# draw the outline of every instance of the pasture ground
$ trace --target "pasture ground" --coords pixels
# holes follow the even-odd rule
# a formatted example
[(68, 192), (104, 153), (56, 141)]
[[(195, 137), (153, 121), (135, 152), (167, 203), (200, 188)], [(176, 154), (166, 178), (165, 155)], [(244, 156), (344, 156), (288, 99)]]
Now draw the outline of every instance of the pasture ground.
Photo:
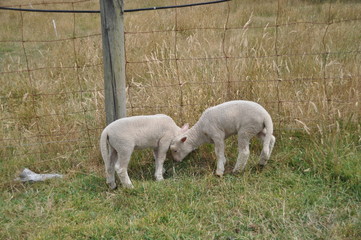
[[(130, 170), (130, 176), (135, 186), (134, 190), (119, 188), (114, 191), (109, 191), (105, 183), (102, 163), (98, 163), (98, 168), (90, 167), (85, 158), (78, 170), (70, 171), (60, 168), (58, 172), (68, 172), (64, 179), (56, 179), (40, 183), (16, 183), (12, 182), (2, 186), (0, 205), (0, 239), (7, 239), (351, 239), (359, 239), (361, 235), (361, 210), (360, 206), (361, 194), (361, 153), (358, 129), (343, 131), (325, 136), (312, 136), (301, 133), (283, 133), (278, 137), (273, 156), (266, 168), (260, 171), (257, 167), (259, 148), (255, 142), (252, 147), (251, 157), (244, 174), (234, 175), (230, 173), (237, 153), (232, 138), (228, 142), (228, 157), (227, 172), (223, 178), (219, 178), (214, 175), (215, 163), (212, 145), (205, 145), (193, 153), (183, 163), (166, 162), (166, 180), (162, 182), (153, 181), (154, 164), (151, 159), (153, 155), (148, 151), (138, 151), (133, 154)], [(7, 168), (6, 164), (2, 164), (1, 168)], [(9, 181), (2, 177), (2, 182)]]

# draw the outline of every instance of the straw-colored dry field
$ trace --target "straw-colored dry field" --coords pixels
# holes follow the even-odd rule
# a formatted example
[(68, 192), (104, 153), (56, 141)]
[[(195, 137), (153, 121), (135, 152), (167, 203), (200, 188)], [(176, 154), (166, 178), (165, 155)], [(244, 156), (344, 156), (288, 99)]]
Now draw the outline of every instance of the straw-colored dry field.
[[(0, 149), (0, 239), (296, 239), (361, 239), (361, 164), (360, 85), (361, 69), (361, 4), (356, 1), (336, 1), (234, 0), (230, 2), (199, 7), (132, 13), (125, 13), (126, 46), (127, 115), (164, 113), (170, 115), (180, 125), (186, 122), (194, 125), (203, 110), (212, 105), (235, 99), (246, 99), (261, 103), (273, 117), (277, 142), (270, 164), (261, 172), (255, 167), (260, 149), (256, 141), (252, 143), (251, 158), (244, 174), (234, 175), (228, 174), (237, 156), (237, 144), (234, 138), (227, 139), (227, 174), (221, 179), (214, 177), (215, 159), (212, 145), (203, 146), (180, 164), (173, 163), (171, 159), (166, 163), (166, 181), (153, 182), (154, 167), (151, 150), (134, 152), (130, 168), (130, 176), (135, 186), (134, 190), (119, 189), (110, 193), (105, 185), (104, 170), (98, 147), (99, 134), (105, 125), (101, 31), (99, 14), (61, 14), (0, 11), (0, 138), (2, 143)], [(99, 10), (99, 2), (82, 0), (34, 0), (25, 3), (19, 0), (2, 0), (0, 5), (25, 8)], [(65, 179), (33, 184), (22, 184), (13, 180), (24, 166), (38, 172), (58, 172), (65, 175)], [(188, 3), (199, 1), (125, 0), (125, 9)]]

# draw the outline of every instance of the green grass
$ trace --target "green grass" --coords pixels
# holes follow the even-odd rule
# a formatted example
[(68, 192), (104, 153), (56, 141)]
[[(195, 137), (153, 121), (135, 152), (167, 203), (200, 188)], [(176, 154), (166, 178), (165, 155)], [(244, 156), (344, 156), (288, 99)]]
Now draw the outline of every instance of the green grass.
[[(229, 151), (231, 156), (227, 165), (227, 174), (221, 179), (213, 174), (215, 163), (212, 145), (203, 146), (182, 163), (166, 162), (166, 180), (162, 182), (155, 182), (152, 176), (154, 168), (149, 151), (138, 151), (133, 156), (130, 169), (130, 175), (136, 188), (130, 190), (122, 188), (112, 191), (108, 190), (102, 172), (85, 168), (67, 173), (64, 179), (58, 179), (40, 183), (20, 183), (10, 182), (2, 187), (0, 206), (1, 219), (0, 238), (5, 239), (357, 239), (361, 237), (361, 162), (360, 140), (357, 134), (334, 138), (329, 136), (321, 138), (293, 132), (294, 133), (280, 133), (272, 159), (267, 167), (261, 170), (256, 167), (258, 148), (253, 146), (252, 156), (244, 174), (234, 175), (229, 173), (234, 163), (233, 148)], [(232, 139), (227, 143), (231, 148), (233, 143)], [(67, 172), (65, 168), (59, 172)]]

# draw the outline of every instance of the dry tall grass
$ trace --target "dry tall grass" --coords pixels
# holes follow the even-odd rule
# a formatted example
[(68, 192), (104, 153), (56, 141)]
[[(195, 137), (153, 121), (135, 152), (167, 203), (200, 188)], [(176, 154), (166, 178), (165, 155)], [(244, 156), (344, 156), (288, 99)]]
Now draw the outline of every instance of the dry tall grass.
[[(187, 122), (194, 123), (205, 108), (232, 99), (246, 99), (260, 102), (273, 116), (277, 130), (295, 128), (323, 130), (336, 127), (346, 122), (360, 121), (360, 60), (361, 3), (347, 1), (316, 3), (309, 1), (241, 1), (235, 0), (229, 3), (182, 9), (130, 13), (125, 15), (127, 72), (128, 115), (164, 113), (169, 114), (180, 124)], [(33, 164), (39, 168), (47, 168), (48, 160), (59, 165), (65, 164), (75, 169), (87, 164), (80, 159), (87, 157), (82, 151), (98, 153), (97, 144), (100, 131), (104, 127), (102, 54), (101, 50), (100, 19), (97, 14), (26, 13), (1, 11), (0, 41), (1, 129), (0, 135), (3, 143), (0, 149), (0, 158), (14, 161), (13, 166)], [(65, 1), (61, 4), (51, 4), (54, 0), (48, 0), (46, 4), (35, 5), (44, 1), (32, 1), (34, 8), (69, 9), (99, 9), (98, 1)], [(147, 5), (168, 5), (169, 1), (133, 1), (125, 1), (127, 8), (135, 8)], [(23, 1), (1, 1), (2, 6), (19, 6)], [(179, 5), (190, 1), (174, 1)], [(31, 7), (28, 2), (24, 7)]]

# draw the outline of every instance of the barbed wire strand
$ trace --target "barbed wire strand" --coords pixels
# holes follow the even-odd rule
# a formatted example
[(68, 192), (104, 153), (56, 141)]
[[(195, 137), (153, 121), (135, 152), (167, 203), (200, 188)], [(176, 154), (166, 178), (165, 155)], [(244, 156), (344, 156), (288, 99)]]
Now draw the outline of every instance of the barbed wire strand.
[[(278, 115), (280, 115), (281, 111), (281, 106), (282, 104), (280, 98), (280, 85), (282, 80), (279, 67), (281, 65), (279, 64), (280, 58), (278, 49), (279, 31), (279, 24), (278, 26), (280, 15), (280, 0), (277, 0), (277, 11), (275, 27), (275, 38), (274, 47), (276, 59), (275, 66), (274, 66), (276, 73), (278, 81), (276, 83), (276, 95), (278, 100), (277, 109)], [(283, 121), (279, 121), (278, 124), (278, 128), (281, 128), (282, 122)]]
[(228, 101), (229, 101), (231, 96), (231, 83), (229, 66), (228, 57), (226, 50), (226, 37), (228, 28), (228, 24), (230, 15), (230, 6), (228, 1), (227, 6), (227, 11), (224, 26), (222, 42), (222, 47), (223, 57), (225, 60), (226, 80), (227, 78), (226, 91), (226, 95), (223, 97)]
[[(78, 55), (76, 49), (75, 37), (76, 35), (76, 22), (75, 11), (73, 14), (73, 52), (75, 61), (77, 80), (79, 86), (80, 92), (81, 103), (80, 104), (82, 108), (83, 112), (83, 117), (85, 125), (86, 130), (86, 134), (88, 142), (91, 146), (91, 140), (89, 130), (88, 122), (86, 114), (87, 110), (85, 106), (85, 103), (83, 95), (84, 90), (83, 89), (79, 72), (78, 61)], [(74, 8), (74, 4), (72, 4), (73, 9)]]
[(326, 104), (326, 107), (327, 115), (330, 115), (330, 109), (331, 97), (329, 94), (329, 93), (327, 85), (326, 70), (327, 62), (329, 55), (329, 54), (327, 50), (327, 46), (325, 41), (328, 33), (329, 27), (330, 27), (332, 23), (331, 18), (331, 2), (330, 2), (328, 7), (327, 18), (327, 24), (324, 30), (324, 33), (322, 39), (322, 44), (324, 52), (322, 56), (322, 66), (323, 84), (323, 88), (324, 98), (327, 100), (325, 104)]
[[(163, 6), (157, 6), (146, 8), (131, 9), (127, 9), (123, 10), (125, 13), (138, 12), (146, 11), (161, 10), (169, 9), (182, 8), (199, 6), (215, 4), (230, 1), (232, 0), (216, 0), (218, 1), (213, 1), (196, 3), (179, 5)], [(26, 9), (20, 8), (4, 7), (0, 7), (0, 9), (4, 10), (15, 11), (36, 12), (55, 13), (100, 13), (100, 10), (60, 10), (40, 9)]]
[[(179, 62), (178, 55), (178, 50), (177, 46), (178, 40), (178, 11), (179, 10), (175, 9), (175, 24), (174, 43), (174, 50), (175, 60), (176, 72), (176, 76), (179, 86), (178, 86), (180, 97), (179, 95), (179, 100), (180, 102), (179, 107), (180, 111), (179, 111), (182, 124), (184, 123), (184, 114), (183, 109), (184, 105), (183, 88), (184, 85), (180, 79), (180, 74), (178, 60)], [(175, 5), (177, 2), (177, 0), (175, 0)]]
[(25, 47), (24, 34), (24, 19), (22, 11), (20, 15), (21, 17), (21, 39), (23, 40), (21, 45), (23, 51), (26, 64), (27, 73), (27, 77), (31, 87), (33, 88), (30, 91), (32, 93), (32, 107), (35, 121), (35, 125), (37, 130), (36, 138), (38, 142), (39, 141), (42, 148), (43, 148), (43, 146), (42, 139), (38, 137), (39, 133), (40, 133), (39, 118), (37, 115), (36, 102), (36, 100), (34, 96), (35, 92), (34, 93), (35, 90), (33, 89), (34, 84), (32, 80), (31, 74), (29, 70), (29, 61), (27, 52)]

